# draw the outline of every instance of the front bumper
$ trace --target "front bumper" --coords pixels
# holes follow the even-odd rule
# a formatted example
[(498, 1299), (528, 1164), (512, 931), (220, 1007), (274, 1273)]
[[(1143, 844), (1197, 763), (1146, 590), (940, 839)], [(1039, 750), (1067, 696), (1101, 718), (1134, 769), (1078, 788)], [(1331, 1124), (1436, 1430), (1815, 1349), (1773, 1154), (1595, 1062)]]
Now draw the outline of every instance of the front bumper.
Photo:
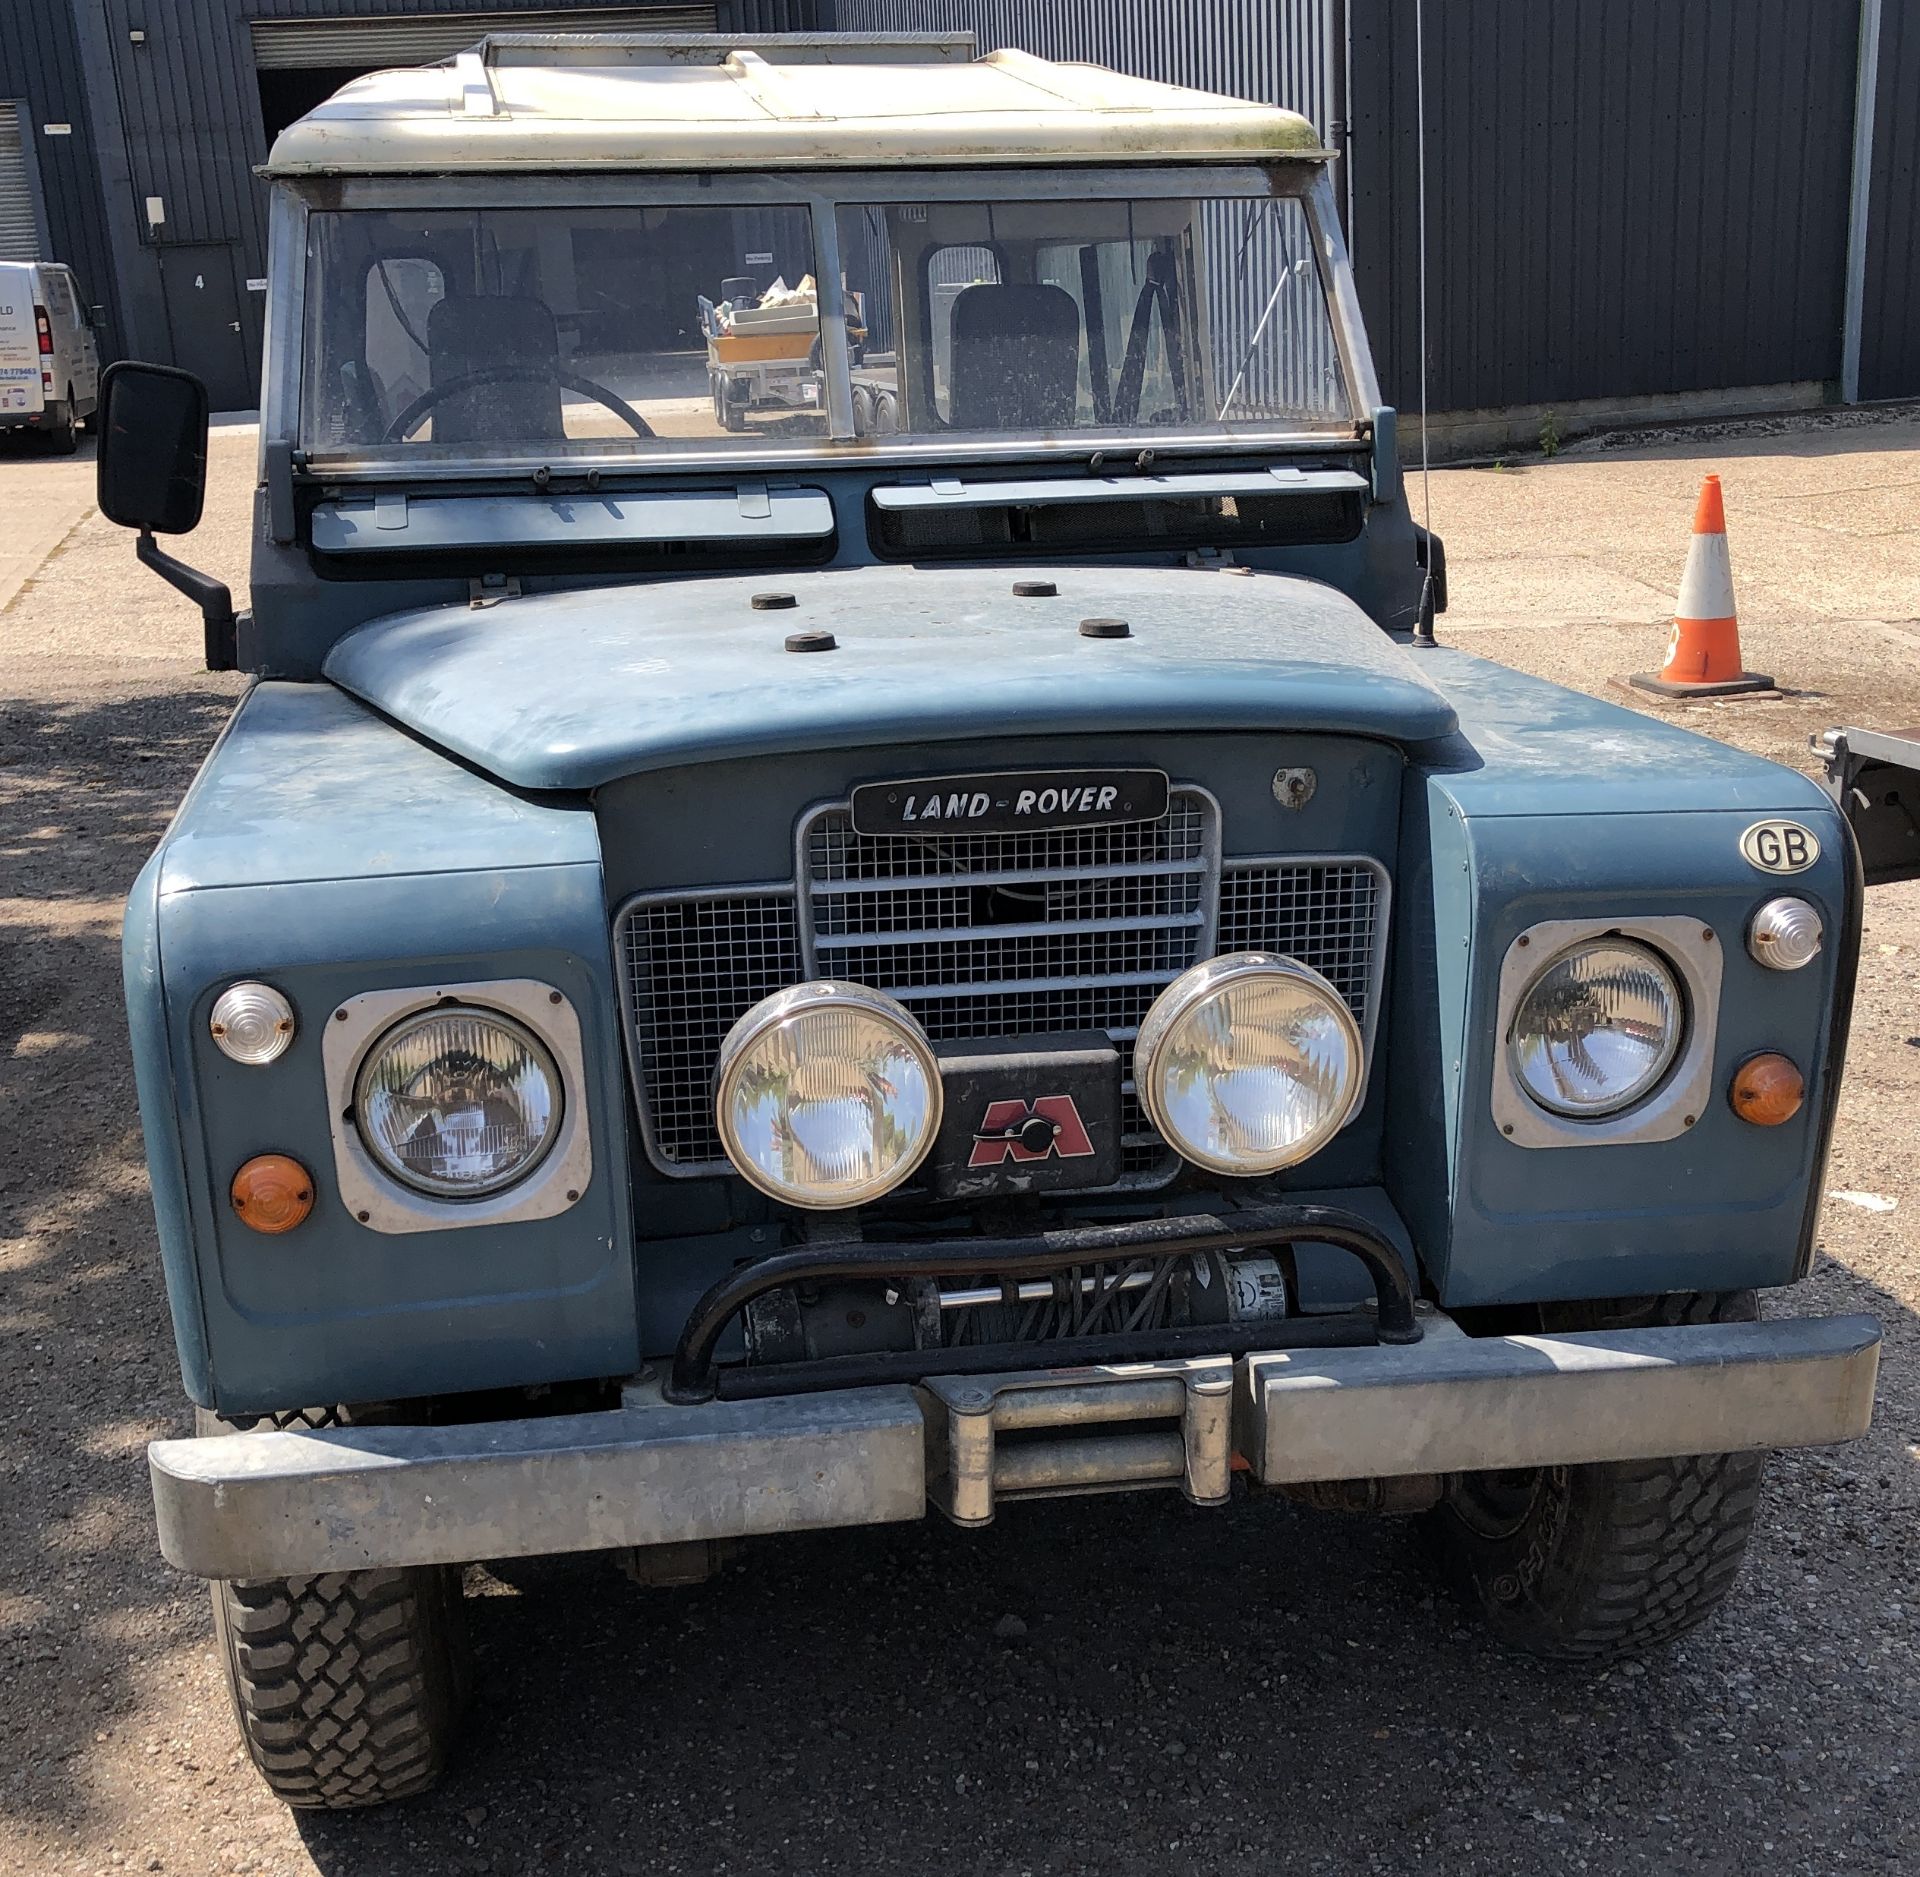
[(1236, 1456), (1261, 1484), (1276, 1485), (1831, 1444), (1857, 1437), (1869, 1426), (1880, 1341), (1878, 1321), (1865, 1315), (1472, 1339), (1423, 1306), (1421, 1341), (968, 1376), (764, 1399), (668, 1405), (654, 1384), (629, 1389), (628, 1406), (600, 1413), (456, 1426), (272, 1431), (153, 1443), (149, 1452), (162, 1552), (174, 1566), (204, 1577), (240, 1579), (729, 1538), (920, 1518), (930, 1502), (963, 1524), (985, 1524), (1001, 1500), (1148, 1485), (1178, 1486), (1196, 1504), (1224, 1501)]

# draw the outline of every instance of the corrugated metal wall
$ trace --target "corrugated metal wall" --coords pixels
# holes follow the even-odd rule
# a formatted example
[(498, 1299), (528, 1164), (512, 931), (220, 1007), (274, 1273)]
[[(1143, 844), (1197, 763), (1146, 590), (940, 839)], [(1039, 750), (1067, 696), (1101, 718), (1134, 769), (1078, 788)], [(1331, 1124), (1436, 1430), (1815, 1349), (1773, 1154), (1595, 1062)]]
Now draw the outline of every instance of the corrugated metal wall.
[[(1853, 0), (1427, 0), (1433, 409), (1457, 410), (1836, 378), (1858, 13)], [(54, 243), (96, 298), (117, 304), (110, 339), (164, 357), (168, 342), (143, 197), (166, 199), (162, 242), (228, 246), (238, 284), (264, 271), (263, 193), (248, 172), (266, 153), (249, 27), (251, 20), (511, 12), (507, 0), (0, 0), (0, 96), (25, 100)], [(1390, 397), (1413, 403), (1417, 215), (1410, 0), (743, 0), (717, 0), (722, 31), (973, 30), (983, 47), (1005, 44), (1289, 104), (1331, 133), (1348, 116), (1353, 238), (1363, 297)], [(1920, 0), (1885, 0), (1861, 382), (1867, 396), (1920, 395)], [(46, 138), (45, 122), (71, 122), (72, 137)]]
[(1876, 106), (1873, 184), (1868, 213), (1868, 254), (1861, 357), (1861, 396), (1868, 399), (1920, 397), (1920, 0), (1884, 0)]
[[(1838, 373), (1858, 11), (1844, 0), (1589, 0), (1546, 6), (1535, 0), (1451, 0), (1428, 7), (1427, 72), (1431, 408), (1446, 411), (1831, 379)], [(1399, 0), (1352, 0), (1352, 177), (1356, 270), (1388, 397), (1406, 409), (1417, 402), (1417, 216), (1413, 9)]]
[(823, 0), (835, 29), (853, 31), (972, 31), (982, 51), (1013, 46), (1042, 57), (1092, 59), (1138, 76), (1253, 97), (1301, 111), (1325, 133), (1339, 113), (1336, 82), (1342, 61), (1330, 54), (1336, 6), (1328, 0), (1045, 0)]
[[(71, 264), (90, 302), (109, 308), (108, 344), (118, 328), (117, 302), (109, 249), (104, 232), (97, 160), (72, 17), (65, 7), (42, 0), (0, 0), (0, 96), (23, 104), (21, 131), (32, 150), (55, 258)], [(71, 126), (69, 135), (46, 136), (43, 125), (62, 122)]]

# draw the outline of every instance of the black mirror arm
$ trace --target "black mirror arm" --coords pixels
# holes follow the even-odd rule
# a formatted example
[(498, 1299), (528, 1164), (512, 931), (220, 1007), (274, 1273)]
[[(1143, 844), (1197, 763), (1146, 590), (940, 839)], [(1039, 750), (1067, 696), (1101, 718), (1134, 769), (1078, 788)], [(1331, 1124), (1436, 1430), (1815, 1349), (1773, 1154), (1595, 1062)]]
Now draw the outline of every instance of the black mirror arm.
[(203, 616), (206, 668), (216, 672), (237, 669), (237, 628), (229, 587), (161, 550), (150, 530), (141, 530), (135, 551), (140, 562), (198, 605)]

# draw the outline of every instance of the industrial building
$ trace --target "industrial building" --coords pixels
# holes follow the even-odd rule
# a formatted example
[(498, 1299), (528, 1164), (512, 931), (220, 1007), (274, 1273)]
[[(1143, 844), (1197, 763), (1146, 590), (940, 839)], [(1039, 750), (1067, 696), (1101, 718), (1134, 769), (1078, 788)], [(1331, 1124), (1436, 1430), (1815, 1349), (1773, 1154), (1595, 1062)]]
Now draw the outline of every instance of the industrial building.
[[(1306, 113), (1342, 155), (1341, 188), (1363, 301), (1389, 397), (1408, 411), (1419, 405), (1420, 137), (1425, 105), (1428, 396), (1440, 442), (1471, 449), (1582, 426), (1920, 396), (1920, 32), (1920, 0), (1429, 0), (1421, 20), (1414, 0), (725, 0), (530, 6), (489, 0), (0, 0), (0, 258), (34, 255), (72, 263), (100, 312), (106, 353), (179, 363), (207, 380), (217, 409), (252, 406), (259, 385), (265, 239), (264, 190), (253, 174), (280, 128), (358, 72), (443, 58), (493, 29), (670, 30), (750, 35), (823, 30), (972, 32), (983, 49), (1003, 44), (1282, 103)], [(1426, 94), (1415, 85), (1422, 36)]]

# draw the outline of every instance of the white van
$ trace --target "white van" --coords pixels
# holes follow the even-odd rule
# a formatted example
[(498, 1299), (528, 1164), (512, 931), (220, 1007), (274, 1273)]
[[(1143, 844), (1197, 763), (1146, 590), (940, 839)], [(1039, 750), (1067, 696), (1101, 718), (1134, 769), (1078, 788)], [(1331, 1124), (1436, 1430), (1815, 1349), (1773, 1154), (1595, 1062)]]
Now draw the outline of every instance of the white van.
[(0, 433), (23, 430), (43, 436), (56, 454), (72, 453), (78, 427), (92, 418), (97, 405), (99, 374), (98, 348), (90, 317), (71, 269), (60, 263), (0, 262)]

